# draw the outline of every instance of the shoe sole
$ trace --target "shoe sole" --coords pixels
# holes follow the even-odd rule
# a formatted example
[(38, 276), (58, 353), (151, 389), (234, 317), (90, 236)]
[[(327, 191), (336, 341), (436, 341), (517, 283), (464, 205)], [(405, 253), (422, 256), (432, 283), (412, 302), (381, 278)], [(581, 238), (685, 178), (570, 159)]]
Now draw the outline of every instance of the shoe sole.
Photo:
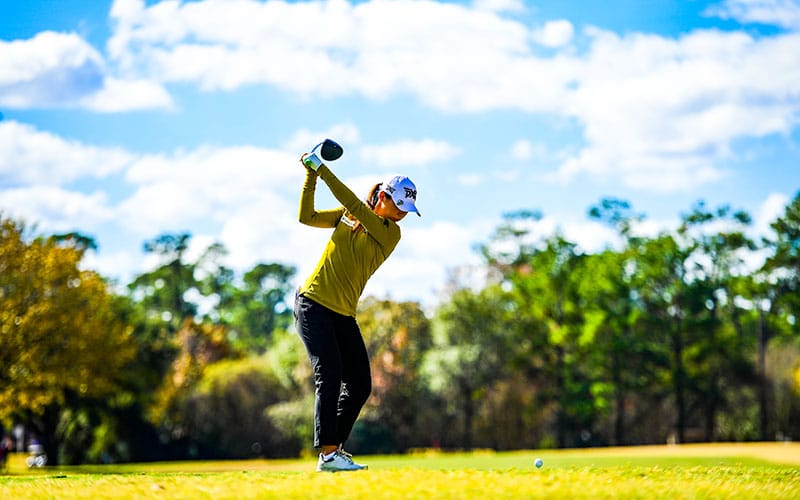
[(368, 470), (368, 466), (363, 466), (363, 467), (355, 469), (330, 469), (318, 468), (317, 467), (316, 472), (328, 472), (332, 473), (341, 472), (355, 472), (363, 470)]

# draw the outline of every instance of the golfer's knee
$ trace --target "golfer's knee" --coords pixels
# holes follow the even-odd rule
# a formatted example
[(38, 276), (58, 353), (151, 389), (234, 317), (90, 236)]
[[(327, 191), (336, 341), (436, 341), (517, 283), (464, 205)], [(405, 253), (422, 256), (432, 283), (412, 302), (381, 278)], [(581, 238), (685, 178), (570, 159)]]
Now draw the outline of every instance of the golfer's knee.
[(367, 377), (367, 378), (360, 380), (354, 389), (352, 396), (361, 404), (365, 404), (369, 397), (371, 393), (372, 387), (371, 378)]

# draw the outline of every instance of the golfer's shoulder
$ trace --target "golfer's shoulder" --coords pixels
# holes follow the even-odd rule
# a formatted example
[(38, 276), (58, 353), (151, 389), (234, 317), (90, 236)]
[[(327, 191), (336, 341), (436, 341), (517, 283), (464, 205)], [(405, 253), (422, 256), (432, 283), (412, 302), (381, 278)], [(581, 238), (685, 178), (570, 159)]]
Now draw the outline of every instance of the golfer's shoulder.
[(381, 217), (382, 223), (385, 228), (387, 239), (387, 244), (391, 245), (392, 247), (398, 243), (402, 236), (401, 228), (398, 223), (389, 219)]

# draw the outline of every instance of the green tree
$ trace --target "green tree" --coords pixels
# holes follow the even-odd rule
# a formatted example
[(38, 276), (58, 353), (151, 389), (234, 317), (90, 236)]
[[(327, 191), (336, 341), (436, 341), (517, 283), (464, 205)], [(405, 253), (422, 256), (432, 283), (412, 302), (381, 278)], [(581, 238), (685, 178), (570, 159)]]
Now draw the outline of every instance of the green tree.
[(490, 269), (495, 271), (502, 286), (509, 290), (510, 302), (498, 311), (513, 311), (514, 320), (507, 325), (511, 365), (525, 372), (530, 381), (538, 403), (553, 415), (554, 439), (555, 445), (561, 447), (582, 442), (582, 438), (593, 425), (595, 417), (591, 375), (585, 362), (587, 346), (583, 339), (594, 335), (586, 329), (587, 321), (581, 308), (580, 287), (585, 255), (578, 251), (576, 245), (557, 233), (538, 241), (533, 238), (535, 224), (541, 217), (540, 213), (532, 211), (519, 211), (508, 215), (491, 237), (489, 243), (479, 247)]
[(192, 444), (192, 456), (204, 458), (239, 458), (288, 456), (299, 451), (295, 448), (287, 448), (286, 438), (277, 432), (266, 411), (268, 407), (289, 399), (290, 395), (280, 382), (269, 362), (263, 357), (252, 356), (238, 360), (222, 360), (207, 366), (194, 388), (182, 404), (186, 431)]
[(163, 234), (152, 240), (146, 241), (143, 247), (146, 253), (156, 254), (162, 262), (156, 269), (138, 276), (128, 285), (133, 298), (145, 309), (148, 318), (159, 320), (168, 326), (169, 333), (173, 333), (179, 329), (185, 318), (194, 317), (197, 313), (197, 305), (186, 299), (186, 294), (191, 290), (197, 290), (200, 284), (195, 275), (196, 264), (187, 262), (185, 258), (191, 237), (187, 232), (180, 234)]
[(291, 304), (286, 301), (293, 288), (292, 280), (297, 270), (293, 267), (275, 263), (259, 263), (244, 274), (241, 286), (230, 283), (222, 290), (219, 308), (221, 317), (230, 327), (235, 344), (245, 350), (256, 353), (263, 353), (270, 341), (274, 331), (288, 329), (293, 319)]
[(581, 305), (579, 284), (585, 275), (585, 255), (577, 251), (576, 245), (557, 234), (546, 239), (544, 248), (533, 255), (529, 262), (531, 274), (521, 276), (514, 288), (524, 294), (525, 304), (532, 314), (533, 320), (544, 325), (544, 348), (545, 362), (537, 373), (543, 382), (542, 396), (555, 408), (555, 439), (558, 447), (579, 444), (583, 436), (593, 427), (595, 401), (591, 394), (591, 373), (586, 363), (587, 349), (595, 333), (587, 329), (585, 313)]
[(461, 424), (460, 446), (470, 450), (474, 444), (474, 428), (477, 408), (487, 388), (498, 379), (502, 378), (508, 364), (509, 351), (507, 341), (508, 318), (505, 313), (507, 301), (502, 290), (497, 287), (488, 287), (478, 292), (467, 289), (458, 290), (439, 309), (432, 323), (433, 347), (426, 355), (424, 369), (434, 391), (444, 395), (446, 399), (456, 402), (457, 415)]
[(80, 263), (88, 246), (86, 238), (64, 237), (29, 237), (23, 224), (0, 216), (0, 419), (7, 421), (12, 415), (25, 420), (44, 442), (50, 458), (57, 461), (59, 444), (56, 431), (62, 408), (73, 405), (78, 401), (118, 396), (125, 370), (134, 355), (131, 330), (115, 313), (114, 300), (104, 280), (96, 272), (81, 270)]
[(724, 387), (741, 386), (753, 379), (752, 365), (748, 359), (750, 352), (743, 350), (735, 324), (738, 313), (735, 298), (737, 278), (743, 273), (744, 265), (743, 255), (755, 250), (755, 243), (745, 236), (745, 232), (751, 221), (750, 216), (742, 211), (733, 212), (729, 206), (724, 205), (712, 210), (707, 208), (702, 201), (695, 205), (690, 213), (684, 216), (677, 234), (684, 240), (689, 253), (685, 266), (689, 272), (689, 282), (685, 284), (687, 301), (692, 305), (684, 309), (690, 313), (689, 320), (692, 327), (696, 330), (690, 350), (690, 362), (692, 386), (703, 415), (703, 427), (706, 441), (716, 439), (718, 413), (728, 405), (728, 394)]
[(270, 405), (266, 410), (266, 414), (283, 442), (281, 454), (296, 455), (304, 451), (312, 452), (314, 429), (314, 386), (312, 370), (304, 345), (296, 333), (277, 329), (273, 334), (264, 356), (268, 361), (273, 373), (277, 377), (284, 392), (290, 395), (286, 400)]
[(796, 311), (800, 310), (800, 192), (798, 192), (793, 200), (787, 205), (783, 214), (770, 225), (774, 233), (774, 238), (766, 240), (766, 244), (772, 249), (772, 254), (765, 262), (764, 269), (775, 273), (775, 284), (781, 295), (780, 300), (786, 309)]
[(686, 362), (686, 348), (691, 341), (687, 336), (688, 299), (685, 284), (688, 280), (685, 265), (689, 252), (678, 244), (672, 234), (663, 233), (654, 238), (643, 240), (637, 249), (636, 267), (632, 275), (635, 296), (643, 313), (637, 320), (635, 327), (647, 332), (655, 357), (652, 368), (662, 380), (662, 388), (667, 388), (671, 391), (674, 419), (671, 426), (678, 442), (685, 442), (689, 410), (689, 383)]
[[(800, 431), (800, 405), (797, 399), (797, 394), (786, 397), (785, 390), (776, 389), (767, 377), (770, 369), (767, 365), (768, 347), (772, 338), (776, 349), (795, 350), (800, 341), (798, 330), (798, 311), (800, 311), (800, 190), (785, 209), (783, 214), (772, 223), (773, 237), (765, 239), (764, 243), (767, 249), (771, 252), (757, 276), (760, 293), (756, 297), (759, 315), (759, 372), (762, 378), (760, 389), (760, 398), (761, 434), (767, 439), (771, 433), (796, 436)], [(770, 393), (777, 393), (774, 398), (776, 407), (771, 410), (767, 408)], [(776, 374), (780, 378), (795, 378), (791, 375)], [(773, 415), (774, 422), (769, 425), (769, 415)], [(779, 400), (786, 402), (778, 407)], [(800, 373), (800, 367), (796, 367), (796, 373)]]
[(190, 398), (209, 366), (225, 359), (234, 359), (241, 356), (232, 347), (228, 339), (228, 331), (225, 326), (208, 322), (198, 323), (188, 318), (172, 340), (177, 353), (169, 369), (160, 386), (154, 392), (154, 403), (148, 409), (148, 418), (162, 433), (164, 439), (186, 444), (192, 441), (191, 426), (187, 425), (188, 418), (186, 402)]
[[(627, 430), (630, 408), (636, 409), (632, 401), (641, 395), (649, 392), (656, 382), (649, 368), (653, 357), (647, 337), (634, 326), (641, 313), (636, 301), (632, 273), (636, 267), (637, 247), (642, 240), (633, 233), (634, 225), (643, 220), (645, 215), (634, 212), (629, 202), (608, 197), (589, 209), (589, 217), (615, 229), (621, 239), (621, 249), (607, 248), (603, 251), (588, 258), (586, 262), (586, 274), (580, 285), (581, 295), (587, 318), (586, 332), (595, 331), (595, 339), (591, 355), (600, 375), (593, 383), (592, 392), (601, 411), (611, 406), (613, 417), (613, 443), (620, 445), (629, 444)], [(613, 399), (613, 404), (605, 403), (606, 398)]]
[(580, 342), (587, 345), (587, 367), (590, 371), (591, 385), (590, 389), (598, 417), (610, 416), (613, 422), (610, 438), (615, 445), (635, 444), (638, 440), (628, 434), (629, 422), (638, 417), (636, 403), (642, 404), (646, 394), (651, 394), (658, 382), (651, 369), (654, 358), (650, 341), (644, 331), (634, 327), (642, 312), (632, 298), (633, 292), (632, 277), (624, 270), (631, 257), (627, 251), (617, 252), (609, 249), (599, 253), (587, 256), (584, 262), (585, 276), (579, 283), (579, 295), (585, 320)]
[[(427, 410), (430, 400), (425, 383), (420, 371), (424, 357), (432, 345), (430, 322), (416, 302), (396, 302), (368, 297), (359, 305), (358, 320), (370, 356), (372, 375), (372, 394), (365, 409), (366, 419), (373, 425), (379, 425), (388, 430), (392, 440), (384, 452), (403, 452), (413, 446), (423, 446), (430, 443), (421, 440), (421, 433), (430, 440), (430, 433), (424, 431), (429, 425)], [(359, 436), (353, 435), (353, 440), (357, 441)]]

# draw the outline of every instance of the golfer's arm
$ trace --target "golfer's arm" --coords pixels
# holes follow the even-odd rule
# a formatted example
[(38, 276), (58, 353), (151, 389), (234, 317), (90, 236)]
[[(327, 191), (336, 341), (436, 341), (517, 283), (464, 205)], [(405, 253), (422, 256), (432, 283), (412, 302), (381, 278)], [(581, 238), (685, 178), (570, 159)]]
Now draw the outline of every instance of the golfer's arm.
[(399, 227), (394, 223), (377, 215), (362, 201), (323, 164), (316, 173), (325, 181), (334, 196), (345, 208), (351, 214), (361, 223), (369, 234), (383, 247), (390, 252), (398, 242), (400, 237)]
[(317, 173), (309, 169), (306, 169), (307, 174), (304, 182), (301, 194), (298, 217), (299, 222), (313, 227), (328, 228), (335, 227), (344, 211), (340, 208), (332, 210), (317, 211), (315, 208), (315, 192), (317, 177)]

